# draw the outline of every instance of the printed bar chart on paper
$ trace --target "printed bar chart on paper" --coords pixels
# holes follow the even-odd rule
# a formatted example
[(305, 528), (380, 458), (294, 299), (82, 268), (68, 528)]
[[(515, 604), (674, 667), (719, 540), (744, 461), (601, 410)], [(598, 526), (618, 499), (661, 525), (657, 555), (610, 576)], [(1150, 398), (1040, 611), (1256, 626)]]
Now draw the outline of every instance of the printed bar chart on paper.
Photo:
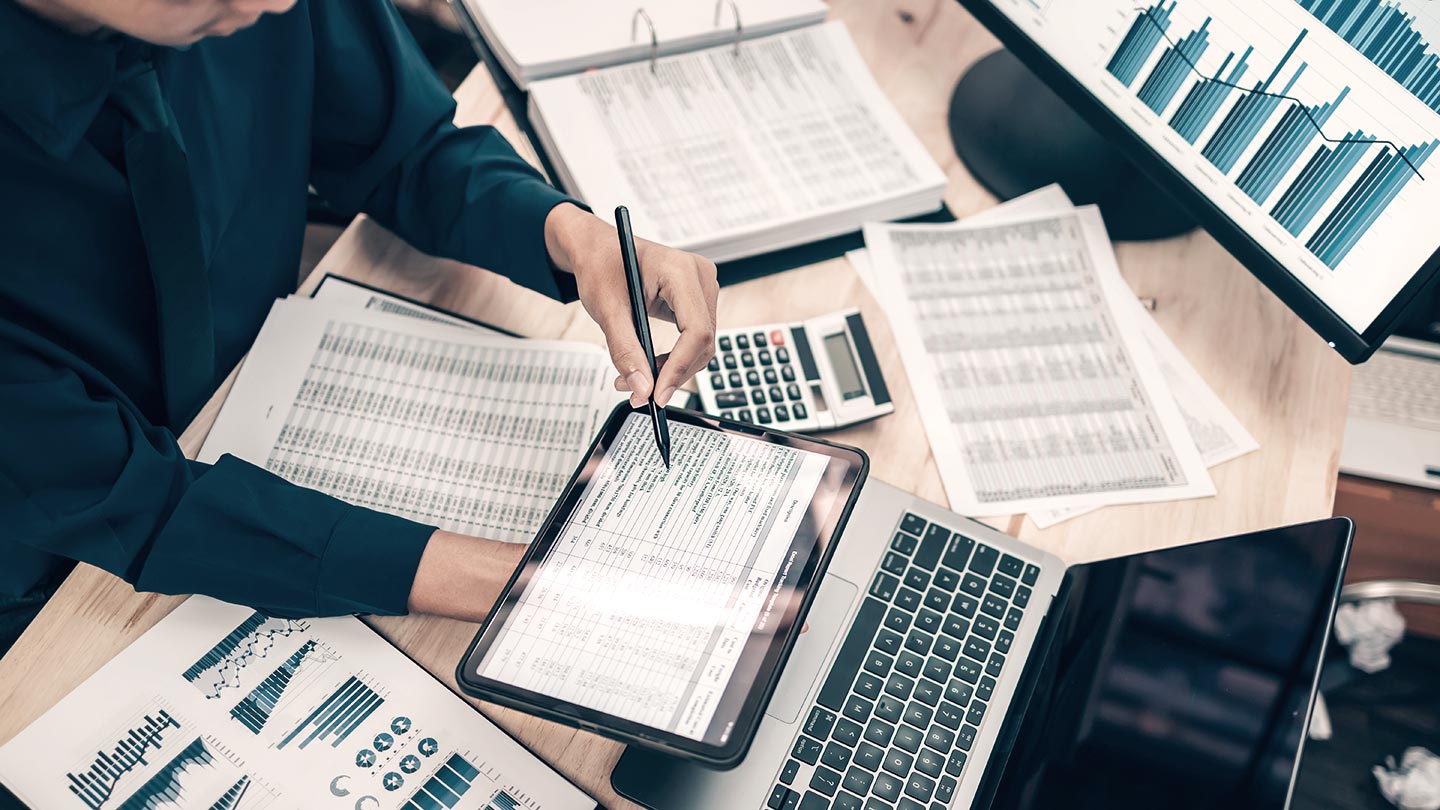
[(93, 761), (83, 768), (66, 774), (70, 790), (89, 810), (99, 810), (112, 796), (119, 781), (132, 771), (142, 770), (155, 760), (164, 756), (159, 751), (167, 741), (182, 733), (180, 722), (164, 707), (144, 713), (137, 723), (123, 732), (118, 739), (93, 755)]
[(1222, 214), (1356, 332), (1366, 332), (1434, 253), (1433, 211), (1440, 210), (1440, 173), (1434, 153), (1440, 146), (1440, 5), (1427, 0), (1096, 0), (1088, 3), (1050, 4), (1040, 11), (1024, 0), (994, 0), (994, 4)]
[(384, 703), (384, 698), (358, 676), (351, 676), (279, 743), (278, 748), (283, 748), (300, 737), (298, 747), (302, 749), (317, 739), (337, 748), (353, 731)]
[(219, 698), (222, 690), (238, 685), (239, 672), (256, 659), (265, 657), (276, 642), (276, 637), (283, 638), (305, 630), (308, 626), (305, 622), (271, 617), (255, 610), (233, 630), (183, 672), (183, 677), (209, 698)]

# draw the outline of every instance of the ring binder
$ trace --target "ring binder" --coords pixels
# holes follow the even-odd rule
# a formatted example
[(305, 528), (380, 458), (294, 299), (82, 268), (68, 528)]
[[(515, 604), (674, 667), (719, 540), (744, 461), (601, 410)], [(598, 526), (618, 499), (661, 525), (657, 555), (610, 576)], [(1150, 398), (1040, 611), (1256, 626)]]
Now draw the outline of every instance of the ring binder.
[(649, 30), (651, 44), (650, 67), (652, 75), (656, 73), (659, 47), (657, 34), (652, 20), (643, 7), (637, 7), (632, 17), (631, 34), (632, 43), (636, 38), (638, 33), (638, 22), (643, 18)]
[(735, 36), (733, 46), (733, 52), (738, 56), (743, 36), (743, 26), (738, 6), (734, 0), (717, 0), (714, 10), (714, 18), (713, 25), (718, 28), (720, 24), (723, 7), (728, 5), (732, 11), (735, 22)]

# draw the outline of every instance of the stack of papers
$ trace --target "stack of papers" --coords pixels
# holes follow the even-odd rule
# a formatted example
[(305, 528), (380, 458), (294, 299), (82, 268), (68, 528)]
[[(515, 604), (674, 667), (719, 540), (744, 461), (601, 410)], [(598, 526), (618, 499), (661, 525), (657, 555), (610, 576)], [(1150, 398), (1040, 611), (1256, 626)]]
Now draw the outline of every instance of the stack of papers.
[(1042, 528), (1105, 505), (1204, 497), (1215, 493), (1208, 469), (1259, 447), (1134, 297), (1120, 275), (1098, 209), (1073, 206), (1059, 187), (1050, 187), (961, 222), (943, 225), (866, 225), (867, 250), (851, 253), (852, 262), (890, 318), (952, 509), (979, 516), (1027, 513)]
[(908, 218), (939, 209), (946, 177), (875, 83), (842, 23), (833, 22), (741, 43), (632, 63), (534, 83), (530, 93), (530, 120), (565, 187), (603, 214), (622, 204), (628, 206), (637, 235), (700, 254), (718, 262), (747, 257), (855, 231), (865, 222)]
[(364, 810), (417, 810), (443, 807), (452, 810), (593, 810), (597, 804), (352, 616), (288, 621), (200, 596), (190, 598), (0, 750), (0, 778), (28, 807), (143, 810), (172, 807), (253, 810), (296, 808), (360, 808)]
[(608, 355), (595, 345), (571, 342), (528, 340), (489, 332), (460, 319), (331, 278), (315, 299), (292, 297), (275, 303), (198, 458), (211, 464), (225, 452), (264, 467), (294, 483), (326, 492), (343, 500), (464, 534), (517, 543), (530, 542), (611, 410), (624, 397), (610, 386), (613, 373)]
[[(665, 0), (648, 4), (607, 0), (463, 0), (493, 52), (517, 86), (524, 87), (534, 80), (650, 58), (653, 53), (664, 55), (735, 42), (738, 14), (740, 38), (754, 38), (822, 21), (827, 13), (822, 0), (722, 0), (719, 4), (700, 0)], [(650, 23), (635, 17), (642, 8)], [(656, 36), (652, 47), (651, 25)]]

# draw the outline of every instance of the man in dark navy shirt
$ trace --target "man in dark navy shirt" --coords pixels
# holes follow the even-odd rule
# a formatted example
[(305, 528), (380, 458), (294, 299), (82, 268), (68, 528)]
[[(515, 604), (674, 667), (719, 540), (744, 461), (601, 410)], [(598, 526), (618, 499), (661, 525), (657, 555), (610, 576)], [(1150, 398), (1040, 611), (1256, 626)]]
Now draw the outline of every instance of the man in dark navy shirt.
[(703, 258), (644, 242), (639, 249), (652, 314), (675, 319), (682, 337), (653, 381), (634, 335), (614, 230), (549, 186), (490, 128), (453, 126), (454, 105), (385, 0), (0, 0), (0, 652), (5, 651), (77, 559), (108, 570), (146, 591), (207, 594), (284, 615), (429, 612), (482, 617), (522, 554), (518, 547), (461, 536), (339, 502), (229, 456), (210, 466), (185, 460), (174, 438), (251, 344), (274, 298), (294, 291), (309, 186), (342, 211), (367, 213), (422, 250), (502, 272), (521, 284), (557, 298), (577, 295), (605, 332), (621, 388), (641, 403), (654, 389), (661, 404), (710, 358), (715, 325), (715, 267)]

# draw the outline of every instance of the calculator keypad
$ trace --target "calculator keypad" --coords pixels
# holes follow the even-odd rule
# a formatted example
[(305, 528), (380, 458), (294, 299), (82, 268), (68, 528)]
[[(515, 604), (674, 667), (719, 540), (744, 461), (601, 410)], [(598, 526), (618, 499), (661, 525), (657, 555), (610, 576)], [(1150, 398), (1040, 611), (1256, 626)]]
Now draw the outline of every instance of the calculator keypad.
[(719, 415), (724, 418), (747, 422), (782, 425), (809, 419), (808, 404), (788, 347), (789, 329), (781, 327), (729, 333), (718, 338), (716, 355), (708, 367), (708, 380)]

